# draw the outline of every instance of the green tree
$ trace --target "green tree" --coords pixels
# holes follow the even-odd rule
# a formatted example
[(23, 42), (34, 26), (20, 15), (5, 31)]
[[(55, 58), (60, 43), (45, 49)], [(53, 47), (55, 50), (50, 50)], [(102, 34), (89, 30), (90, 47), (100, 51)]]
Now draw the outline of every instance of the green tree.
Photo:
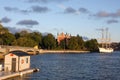
[(3, 40), (0, 35), (0, 45), (3, 45)]
[(41, 48), (42, 44), (42, 34), (38, 32), (32, 32), (34, 33), (30, 33), (31, 38), (38, 44), (39, 48)]
[(65, 40), (61, 40), (59, 45), (61, 49), (66, 49), (66, 40), (64, 39)]
[(18, 33), (15, 33), (14, 35), (16, 39), (20, 38), (20, 33), (16, 32)]
[(11, 33), (5, 33), (0, 35), (2, 43), (2, 44), (7, 45), (11, 45), (14, 40), (15, 40), (15, 36)]
[(82, 38), (82, 36), (81, 38), (78, 34), (77, 36), (77, 40), (79, 47), (80, 50), (83, 50), (84, 48), (84, 40)]
[(26, 47), (33, 47), (38, 44), (33, 40), (30, 38), (24, 37), (20, 37), (20, 38), (14, 41), (13, 44), (14, 45)]
[(43, 45), (42, 47), (48, 49), (54, 49), (56, 46), (56, 42), (55, 37), (51, 34), (46, 35), (48, 36), (44, 36), (42, 41)]
[(88, 50), (93, 51), (98, 51), (98, 43), (96, 39), (92, 39), (90, 40), (89, 40), (85, 42), (85, 46)]
[(22, 30), (20, 33), (20, 37), (30, 37), (30, 33), (26, 30)]
[(79, 48), (78, 41), (76, 37), (71, 37), (69, 41), (68, 42), (68, 49), (73, 50), (78, 50)]
[(0, 23), (0, 36), (2, 34), (9, 33), (9, 31), (6, 27), (5, 29)]

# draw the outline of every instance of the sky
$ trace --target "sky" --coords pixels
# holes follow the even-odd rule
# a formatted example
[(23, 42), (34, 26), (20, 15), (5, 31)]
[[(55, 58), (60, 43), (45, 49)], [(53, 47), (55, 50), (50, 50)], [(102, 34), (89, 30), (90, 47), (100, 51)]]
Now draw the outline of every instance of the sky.
[(111, 36), (111, 41), (114, 42), (120, 42), (120, 4), (120, 0), (0, 0), (0, 23), (5, 27), (7, 27), (10, 31), (14, 33), (19, 31), (21, 30), (38, 31), (42, 33), (51, 33), (56, 36), (57, 36), (57, 33), (62, 33), (60, 32), (68, 33), (74, 36), (79, 35), (84, 37), (88, 37), (90, 39), (94, 38), (98, 39), (101, 37), (101, 33), (100, 29), (104, 28), (108, 28)]

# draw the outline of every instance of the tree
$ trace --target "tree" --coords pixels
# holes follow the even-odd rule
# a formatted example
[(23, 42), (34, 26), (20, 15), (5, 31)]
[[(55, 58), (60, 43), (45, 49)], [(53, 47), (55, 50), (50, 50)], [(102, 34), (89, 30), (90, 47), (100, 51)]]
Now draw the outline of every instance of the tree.
[(66, 43), (65, 39), (63, 40), (61, 40), (59, 45), (61, 49), (66, 49)]
[(77, 36), (77, 40), (79, 47), (80, 50), (83, 50), (84, 48), (84, 40), (82, 38), (82, 36), (81, 38), (78, 34)]
[(30, 33), (26, 30), (23, 30), (20, 32), (20, 36), (23, 37), (30, 37)]
[(38, 44), (39, 48), (42, 46), (42, 34), (38, 32), (32, 32), (34, 33), (30, 33), (30, 37)]
[(2, 44), (7, 45), (12, 45), (12, 43), (15, 39), (15, 36), (11, 33), (3, 33), (5, 34), (1, 34), (0, 36), (2, 40)]
[(92, 39), (90, 40), (89, 40), (85, 42), (85, 46), (88, 50), (93, 51), (98, 51), (98, 43), (96, 39)]
[(48, 35), (43, 37), (42, 41), (43, 45), (42, 47), (48, 49), (54, 49), (56, 46), (56, 42), (55, 38), (52, 34), (48, 34)]
[(7, 33), (9, 33), (9, 31), (6, 27), (5, 29), (0, 23), (0, 35)]
[(16, 32), (18, 33), (15, 33), (14, 35), (16, 39), (20, 38), (20, 33)]
[(78, 50), (79, 48), (78, 41), (76, 37), (71, 37), (69, 41), (68, 42), (68, 49), (73, 50)]
[(26, 47), (33, 47), (38, 44), (33, 40), (30, 38), (24, 37), (20, 37), (20, 38), (14, 41), (13, 44), (14, 45)]
[(0, 45), (3, 45), (3, 40), (0, 36)]

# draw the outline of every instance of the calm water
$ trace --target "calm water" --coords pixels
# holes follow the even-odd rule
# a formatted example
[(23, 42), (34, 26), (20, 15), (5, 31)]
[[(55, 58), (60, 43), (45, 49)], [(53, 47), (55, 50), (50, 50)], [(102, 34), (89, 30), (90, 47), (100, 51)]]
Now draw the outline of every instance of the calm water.
[(115, 52), (112, 54), (101, 54), (97, 53), (83, 54), (44, 54), (36, 55), (31, 57), (31, 67), (35, 68), (40, 68), (40, 72), (33, 73), (28, 75), (24, 75), (23, 77), (19, 77), (12, 79), (8, 79), (11, 80), (120, 80), (120, 52)]

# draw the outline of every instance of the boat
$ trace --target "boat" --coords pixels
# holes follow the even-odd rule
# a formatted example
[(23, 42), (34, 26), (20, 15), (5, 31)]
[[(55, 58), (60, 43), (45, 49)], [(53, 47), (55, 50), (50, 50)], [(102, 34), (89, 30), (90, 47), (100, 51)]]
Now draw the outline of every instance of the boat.
[(113, 48), (103, 48), (99, 47), (99, 52), (102, 53), (112, 53), (114, 51)]
[(112, 48), (111, 49), (111, 45), (110, 41), (111, 39), (110, 38), (110, 34), (108, 37), (108, 28), (104, 28), (106, 29), (100, 29), (102, 32), (101, 45), (101, 47), (98, 47), (100, 53), (111, 53), (115, 50)]

